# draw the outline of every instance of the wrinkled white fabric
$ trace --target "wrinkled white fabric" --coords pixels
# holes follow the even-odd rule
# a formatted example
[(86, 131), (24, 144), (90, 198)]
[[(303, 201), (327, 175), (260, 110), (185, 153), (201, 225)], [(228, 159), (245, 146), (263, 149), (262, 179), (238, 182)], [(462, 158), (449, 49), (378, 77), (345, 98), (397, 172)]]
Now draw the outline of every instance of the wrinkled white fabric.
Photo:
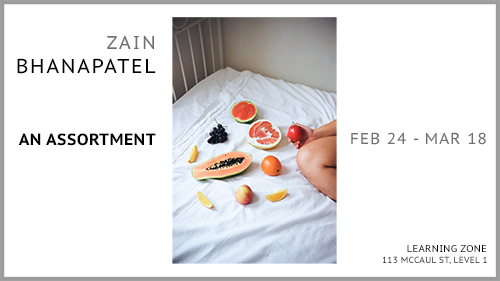
[[(302, 174), (296, 163), (297, 149), (287, 141), (286, 133), (292, 121), (315, 128), (336, 119), (336, 94), (313, 89), (306, 86), (269, 78), (247, 71), (240, 72), (227, 68), (218, 71), (199, 83), (173, 105), (173, 183), (172, 187), (173, 221), (173, 263), (336, 263), (337, 241), (336, 221), (337, 203), (320, 193)], [(231, 118), (229, 111), (232, 104), (242, 100), (252, 101), (258, 108), (257, 119), (267, 119), (279, 127), (283, 136), (278, 146), (269, 150), (262, 150), (249, 145), (244, 138), (249, 125), (238, 123)], [(242, 151), (250, 153), (253, 158), (252, 165), (242, 174), (220, 180), (210, 179), (198, 182), (190, 175), (193, 166), (213, 157), (231, 151)], [(259, 165), (266, 155), (274, 155), (282, 162), (282, 173), (274, 177), (265, 175)], [(224, 143), (212, 145), (207, 143), (208, 135), (217, 122), (224, 125), (229, 139)], [(253, 200), (247, 205), (240, 205), (234, 198), (235, 191), (243, 184), (249, 185), (253, 191)], [(270, 202), (264, 196), (287, 188), (287, 196), (279, 202)], [(212, 209), (205, 208), (197, 200), (198, 189), (215, 205)], [(196, 162), (192, 164), (187, 161), (193, 143), (197, 145), (199, 152)]]

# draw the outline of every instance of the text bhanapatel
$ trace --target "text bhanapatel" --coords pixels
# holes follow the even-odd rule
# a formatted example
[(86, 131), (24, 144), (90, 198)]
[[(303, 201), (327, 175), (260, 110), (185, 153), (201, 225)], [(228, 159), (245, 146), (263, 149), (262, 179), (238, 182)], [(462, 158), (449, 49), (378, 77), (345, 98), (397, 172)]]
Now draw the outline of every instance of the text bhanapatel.
[(155, 73), (155, 71), (150, 69), (149, 60), (145, 58), (144, 65), (142, 59), (123, 59), (125, 58), (104, 60), (96, 58), (88, 61), (84, 59), (79, 60), (71, 59), (61, 59), (57, 60), (53, 59), (47, 62), (42, 59), (37, 60), (33, 59), (28, 60), (21, 57), (18, 61), (17, 73), (21, 74), (26, 73), (38, 73), (42, 74), (55, 73), (133, 73)]

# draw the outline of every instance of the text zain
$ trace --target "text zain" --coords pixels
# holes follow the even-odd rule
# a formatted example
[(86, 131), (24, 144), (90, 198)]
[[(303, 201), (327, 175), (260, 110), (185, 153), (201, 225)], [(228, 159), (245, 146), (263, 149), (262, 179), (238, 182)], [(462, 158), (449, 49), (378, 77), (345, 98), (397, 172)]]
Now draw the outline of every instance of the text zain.
[(147, 45), (149, 48), (154, 49), (154, 36), (152, 36), (148, 39), (146, 36), (142, 36), (141, 40), (139, 36), (132, 36), (134, 37), (129, 39), (125, 36), (121, 37), (117, 36), (106, 36), (109, 40), (109, 44), (107, 48), (108, 49), (132, 49), (130, 44), (133, 44), (133, 49), (141, 49), (140, 47), (142, 42), (142, 49), (147, 49)]

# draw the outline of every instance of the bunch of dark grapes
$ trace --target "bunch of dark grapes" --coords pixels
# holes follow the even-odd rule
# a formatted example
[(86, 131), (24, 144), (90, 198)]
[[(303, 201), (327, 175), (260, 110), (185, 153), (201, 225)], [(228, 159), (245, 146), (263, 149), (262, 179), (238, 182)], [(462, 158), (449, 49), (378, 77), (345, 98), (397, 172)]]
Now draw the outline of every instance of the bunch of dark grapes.
[(213, 128), (211, 132), (209, 133), (210, 137), (207, 141), (208, 143), (213, 144), (222, 143), (226, 141), (227, 139), (227, 133), (224, 128), (221, 124), (218, 124), (218, 126)]

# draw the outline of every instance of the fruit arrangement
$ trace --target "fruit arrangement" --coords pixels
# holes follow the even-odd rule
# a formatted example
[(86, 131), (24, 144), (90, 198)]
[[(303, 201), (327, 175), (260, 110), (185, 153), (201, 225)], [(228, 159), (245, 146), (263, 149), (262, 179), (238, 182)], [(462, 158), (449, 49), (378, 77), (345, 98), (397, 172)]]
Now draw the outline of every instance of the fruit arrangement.
[[(249, 167), (252, 161), (252, 157), (249, 153), (238, 151), (232, 151), (217, 156), (203, 162), (192, 167), (191, 174), (196, 180), (215, 179), (222, 179), (242, 173)], [(262, 119), (254, 122), (249, 126), (245, 137), (247, 142), (251, 145), (260, 149), (270, 149), (276, 147), (281, 140), (282, 136), (280, 129), (269, 120)], [(231, 108), (230, 114), (233, 119), (240, 123), (250, 123), (256, 118), (257, 112), (257, 107), (251, 101), (243, 101), (235, 103)], [(261, 162), (261, 168), (264, 173), (269, 176), (275, 176), (279, 175), (282, 169), (282, 165), (278, 158), (272, 155), (267, 155)], [(216, 121), (217, 125), (209, 133), (208, 144), (214, 144), (222, 143), (228, 140), (228, 135), (224, 126)], [(252, 200), (253, 196), (253, 191), (248, 185), (244, 184), (235, 191), (235, 200), (239, 203), (243, 205), (249, 204)], [(301, 127), (293, 123), (288, 130), (287, 136), (293, 141), (299, 140), (303, 137), (303, 132)], [(287, 190), (283, 189), (275, 193), (266, 195), (267, 201), (276, 202), (281, 200), (287, 196)], [(207, 197), (199, 191), (197, 191), (197, 196), (200, 203), (204, 206), (210, 209), (214, 206)], [(188, 162), (191, 163), (195, 162), (198, 154), (198, 147), (194, 145), (189, 155)]]

